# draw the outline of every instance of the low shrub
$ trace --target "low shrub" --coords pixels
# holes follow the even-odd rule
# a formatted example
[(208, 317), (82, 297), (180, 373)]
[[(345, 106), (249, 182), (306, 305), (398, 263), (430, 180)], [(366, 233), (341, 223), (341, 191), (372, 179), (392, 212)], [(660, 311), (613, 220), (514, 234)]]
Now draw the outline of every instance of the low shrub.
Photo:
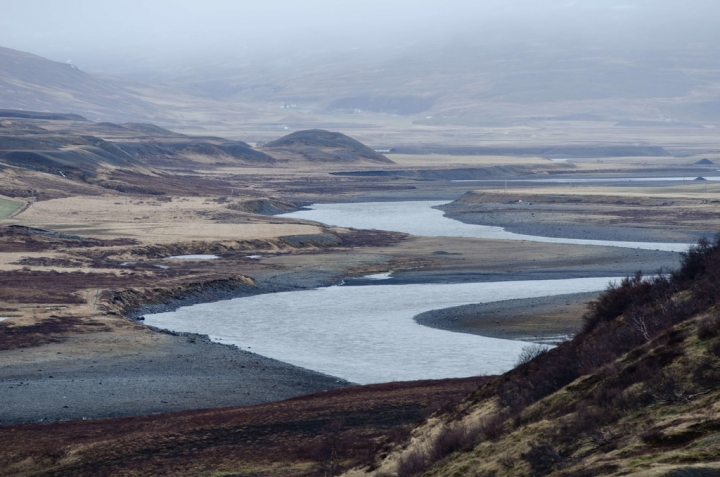
[(714, 356), (720, 358), (720, 338), (717, 338), (711, 342), (708, 347), (709, 352)]
[(533, 471), (537, 475), (547, 475), (557, 468), (566, 458), (549, 443), (543, 442), (541, 443), (534, 443), (530, 444), (530, 448), (527, 453), (522, 454), (522, 458), (528, 463)]
[(481, 433), (479, 425), (472, 425), (460, 423), (453, 423), (444, 426), (438, 433), (428, 448), (427, 454), (428, 458), (431, 462), (436, 462), (449, 455), (455, 452), (472, 450), (479, 441)]
[(699, 339), (704, 340), (712, 339), (717, 336), (720, 332), (720, 317), (713, 316), (703, 319), (698, 325), (697, 334)]
[(707, 389), (720, 386), (720, 365), (715, 359), (707, 358), (700, 361), (694, 369), (693, 372), (693, 382), (702, 388)]
[(505, 424), (508, 418), (506, 414), (501, 412), (498, 412), (482, 419), (479, 424), (479, 430), (480, 434), (484, 439), (491, 440), (496, 440), (503, 436)]
[(520, 366), (527, 363), (544, 354), (551, 349), (549, 346), (536, 344), (533, 344), (523, 347), (516, 363), (516, 366)]
[(398, 459), (396, 472), (398, 477), (412, 477), (422, 472), (428, 468), (429, 462), (426, 454), (424, 450), (417, 448), (419, 449), (414, 449), (406, 453)]

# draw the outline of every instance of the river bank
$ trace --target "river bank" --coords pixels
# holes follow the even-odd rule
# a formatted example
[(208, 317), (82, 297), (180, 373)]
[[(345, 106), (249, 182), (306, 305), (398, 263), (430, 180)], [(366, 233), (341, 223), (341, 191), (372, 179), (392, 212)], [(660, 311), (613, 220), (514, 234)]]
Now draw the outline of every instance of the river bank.
[(572, 192), (540, 187), (534, 189), (499, 191), (470, 191), (452, 202), (435, 207), (444, 212), (446, 217), (468, 224), (501, 227), (509, 232), (526, 235), (584, 240), (601, 240), (627, 242), (643, 242), (694, 243), (701, 237), (713, 237), (720, 225), (713, 200), (695, 191), (687, 191), (671, 187), (645, 189), (641, 191), (627, 187), (592, 186), (576, 188)]
[(430, 327), (454, 332), (474, 334), (489, 337), (534, 342), (544, 344), (556, 344), (569, 338), (580, 330), (582, 323), (582, 317), (586, 310), (588, 302), (598, 296), (600, 292), (588, 292), (553, 296), (510, 300), (466, 305), (429, 311), (415, 316), (414, 320), (419, 324)]
[(128, 311), (126, 325), (105, 332), (67, 335), (60, 341), (31, 348), (0, 350), (0, 425), (85, 419), (96, 419), (228, 406), (245, 406), (277, 401), (297, 396), (344, 387), (352, 384), (347, 381), (279, 361), (228, 345), (213, 342), (206, 335), (190, 333), (175, 333), (141, 325), (144, 313), (168, 311), (193, 304), (281, 291), (313, 288), (333, 284), (333, 276), (328, 273), (297, 273), (258, 280), (255, 287), (244, 285), (216, 287), (206, 285), (202, 292), (193, 291), (158, 304), (143, 305)]
[[(74, 337), (65, 343), (44, 345), (44, 359), (34, 359), (30, 362), (22, 362), (22, 353), (0, 352), (0, 403), (0, 425), (23, 423), (117, 417), (216, 407), (254, 405), (347, 386), (349, 382), (291, 365), (230, 346), (214, 343), (203, 335), (155, 333), (124, 338), (108, 333), (102, 336)], [(142, 350), (138, 348), (141, 340), (145, 342)]]

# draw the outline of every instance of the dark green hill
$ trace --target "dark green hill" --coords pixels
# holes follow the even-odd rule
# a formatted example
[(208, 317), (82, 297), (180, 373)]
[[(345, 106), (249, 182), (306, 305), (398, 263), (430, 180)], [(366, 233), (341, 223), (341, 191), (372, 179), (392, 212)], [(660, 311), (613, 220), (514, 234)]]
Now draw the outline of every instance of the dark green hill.
[(283, 137), (265, 144), (264, 148), (274, 151), (278, 150), (293, 153), (309, 161), (326, 162), (348, 162), (367, 161), (381, 163), (393, 163), (388, 158), (345, 134), (318, 129), (312, 129), (295, 132)]

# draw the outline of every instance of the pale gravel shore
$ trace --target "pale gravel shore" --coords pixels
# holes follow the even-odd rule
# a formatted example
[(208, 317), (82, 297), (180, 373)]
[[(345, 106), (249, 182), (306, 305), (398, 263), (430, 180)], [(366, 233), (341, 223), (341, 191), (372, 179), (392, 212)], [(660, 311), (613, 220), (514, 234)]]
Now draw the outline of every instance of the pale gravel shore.
[(587, 292), (546, 297), (507, 300), (495, 302), (466, 305), (429, 311), (414, 317), (415, 321), (422, 325), (454, 332), (474, 334), (488, 337), (544, 343), (557, 343), (569, 338), (579, 331), (582, 325), (582, 317), (586, 310), (586, 303), (599, 296), (601, 292)]
[(692, 244), (702, 237), (711, 237), (715, 234), (709, 231), (695, 230), (679, 230), (670, 228), (597, 225), (562, 223), (563, 214), (557, 205), (558, 212), (547, 211), (548, 206), (544, 204), (544, 210), (533, 210), (533, 206), (524, 206), (523, 210), (510, 213), (499, 210), (508, 206), (503, 204), (478, 204), (469, 209), (465, 206), (451, 203), (436, 208), (444, 211), (446, 217), (468, 224), (504, 227), (506, 231), (518, 234), (546, 237), (588, 240), (600, 240), (626, 242), (659, 242)]
[[(108, 343), (90, 335), (73, 336), (65, 343), (52, 343), (33, 348), (0, 351), (0, 426), (20, 423), (119, 417), (214, 407), (254, 405), (347, 386), (353, 384), (344, 380), (285, 363), (230, 346), (213, 342), (203, 335), (173, 333), (158, 330), (151, 351), (145, 348), (118, 353), (108, 352)], [(240, 288), (234, 293), (226, 290), (224, 297), (210, 291), (213, 300), (296, 289), (313, 288), (334, 283), (334, 278), (330, 274), (312, 273), (277, 275), (271, 280), (262, 280), (256, 289)], [(136, 318), (147, 312), (167, 311), (205, 300), (203, 296), (193, 295), (166, 304), (147, 307), (131, 314)], [(118, 343), (116, 338), (108, 337), (106, 341)], [(96, 352), (87, 352), (88, 347), (97, 348)]]
[(131, 356), (117, 357), (98, 356), (93, 359), (75, 358), (71, 349), (64, 348), (65, 359), (22, 365), (0, 366), (0, 425), (34, 422), (104, 418), (158, 413), (202, 408), (259, 404), (346, 386), (350, 384), (343, 380), (284, 363), (232, 347), (214, 343), (205, 337), (197, 335), (177, 335), (163, 340), (154, 351)]

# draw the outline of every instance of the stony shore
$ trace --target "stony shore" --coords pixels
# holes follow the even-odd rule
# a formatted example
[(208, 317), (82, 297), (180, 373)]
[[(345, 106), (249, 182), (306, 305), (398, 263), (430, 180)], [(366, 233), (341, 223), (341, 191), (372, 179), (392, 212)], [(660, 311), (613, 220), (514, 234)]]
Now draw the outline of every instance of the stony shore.
[[(348, 386), (349, 382), (242, 350), (236, 347), (215, 343), (203, 335), (183, 334), (145, 328), (144, 332), (126, 335), (115, 332), (71, 336), (62, 342), (46, 344), (38, 348), (0, 351), (0, 425), (34, 422), (103, 418), (157, 413), (214, 407), (251, 405), (281, 400), (301, 395)], [(310, 274), (305, 273), (259, 280), (257, 288), (241, 287), (236, 290), (208, 290), (206, 295), (194, 294), (159, 305), (145, 306), (128, 314), (137, 319), (146, 313), (168, 311), (199, 302), (327, 285), (332, 283), (332, 277), (322, 273)]]
[(553, 344), (563, 341), (578, 332), (582, 324), (582, 317), (586, 309), (587, 302), (597, 297), (601, 292), (590, 292), (535, 298), (507, 300), (497, 302), (474, 304), (429, 311), (416, 316), (415, 321), (422, 325), (449, 331), (481, 335), (487, 337)]
[[(52, 344), (44, 346), (49, 350), (62, 349), (56, 358), (32, 363), (3, 363), (0, 368), (0, 425), (30, 422), (105, 418), (215, 407), (259, 404), (346, 386), (351, 383), (231, 347), (214, 343), (205, 337), (197, 335), (164, 335), (156, 339), (156, 348), (140, 353), (118, 355), (75, 353), (67, 346)], [(78, 340), (77, 345), (87, 344)]]
[[(571, 239), (637, 242), (694, 243), (701, 237), (713, 237), (713, 233), (706, 231), (644, 225), (630, 226), (626, 224), (618, 225), (607, 224), (597, 225), (572, 223), (577, 220), (578, 212), (569, 213), (567, 205), (507, 204), (475, 204), (469, 205), (457, 202), (454, 202), (437, 207), (449, 218), (470, 224), (502, 227), (509, 232), (526, 235)], [(593, 210), (587, 209), (586, 214), (592, 214)]]

